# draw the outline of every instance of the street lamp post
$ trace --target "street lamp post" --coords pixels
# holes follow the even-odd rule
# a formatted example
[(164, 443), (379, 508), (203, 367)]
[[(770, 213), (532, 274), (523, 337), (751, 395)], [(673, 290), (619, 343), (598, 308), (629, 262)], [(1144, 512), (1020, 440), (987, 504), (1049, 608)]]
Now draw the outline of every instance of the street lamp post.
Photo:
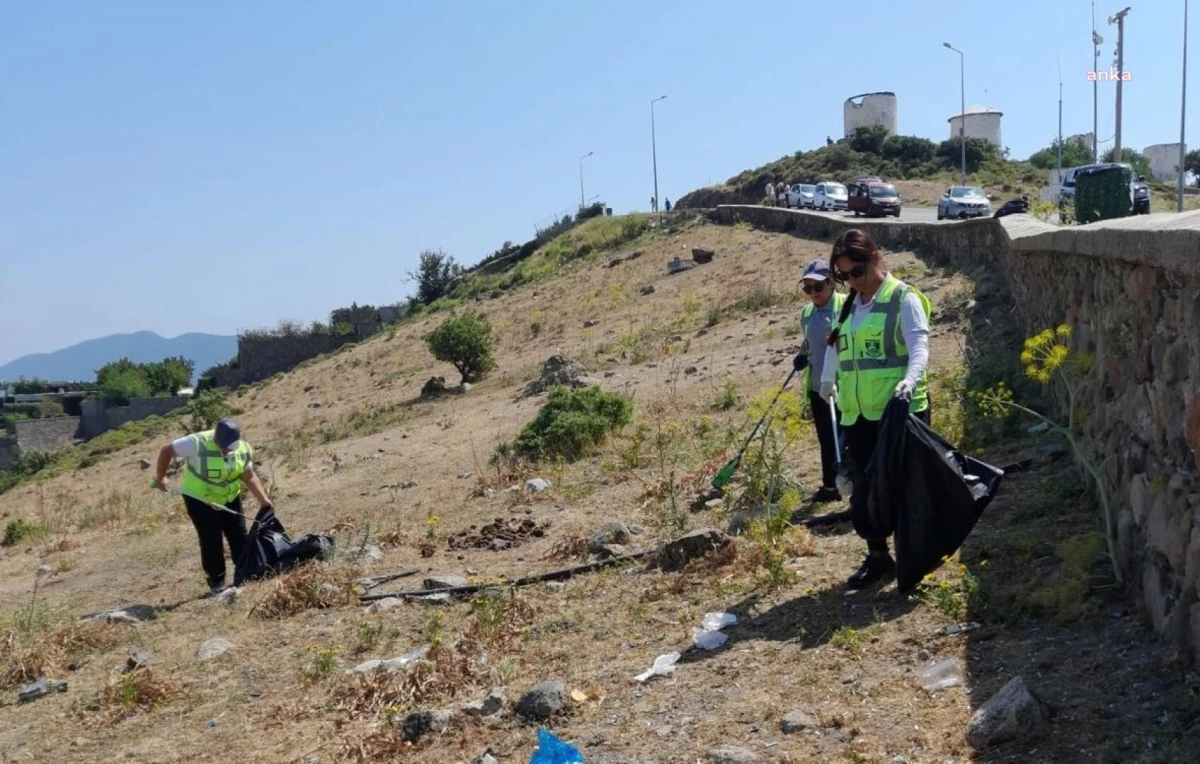
[(581, 200), (580, 205), (581, 210), (586, 206), (585, 201), (583, 174), (583, 160), (593, 155), (595, 153), (590, 151), (579, 158), (579, 171)]
[(1185, 166), (1186, 151), (1185, 132), (1187, 53), (1188, 0), (1184, 0), (1184, 27), (1183, 50), (1183, 70), (1181, 104), (1180, 142), (1178, 166), (1177, 193), (1177, 212), (1184, 212)]
[(655, 124), (654, 115), (654, 104), (659, 101), (666, 99), (666, 95), (653, 99), (650, 103), (651, 116), (652, 136), (652, 155), (654, 186), (654, 193), (653, 197), (655, 206), (661, 209), (659, 202), (657, 179), (656, 144)]
[(962, 51), (955, 48), (948, 42), (944, 42), (944, 47), (956, 53), (960, 56), (960, 133), (962, 186), (966, 186), (967, 182), (966, 157), (965, 130), (965, 57)]

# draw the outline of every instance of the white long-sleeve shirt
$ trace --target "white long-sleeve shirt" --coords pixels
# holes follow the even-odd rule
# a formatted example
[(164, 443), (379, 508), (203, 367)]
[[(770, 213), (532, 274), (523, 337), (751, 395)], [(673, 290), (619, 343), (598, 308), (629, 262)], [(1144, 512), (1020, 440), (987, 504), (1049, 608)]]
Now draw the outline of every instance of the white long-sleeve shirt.
[[(900, 329), (908, 352), (908, 360), (904, 379), (915, 385), (927, 368), (929, 355), (928, 343), (929, 323), (920, 299), (913, 290), (908, 290), (904, 296), (899, 316)], [(836, 346), (827, 346), (825, 353), (825, 358), (821, 381), (822, 385), (835, 383), (838, 366)], [(864, 304), (861, 295), (856, 295), (850, 323), (850, 332), (851, 338), (870, 311), (874, 303), (874, 299)]]

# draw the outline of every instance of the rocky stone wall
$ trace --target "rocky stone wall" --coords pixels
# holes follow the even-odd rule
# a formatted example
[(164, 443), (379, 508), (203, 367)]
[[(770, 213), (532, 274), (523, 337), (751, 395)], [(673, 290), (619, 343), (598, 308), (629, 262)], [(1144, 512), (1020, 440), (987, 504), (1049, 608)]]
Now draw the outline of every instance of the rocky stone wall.
[(53, 452), (71, 446), (81, 438), (81, 417), (58, 417), (54, 418), (19, 420), (13, 425), (19, 453), (23, 455), (35, 452)]
[(19, 451), (15, 437), (5, 436), (0, 436), (0, 470), (5, 470), (10, 469), (15, 466), (19, 460)]
[(288, 337), (243, 338), (238, 341), (237, 366), (219, 370), (214, 374), (217, 387), (234, 388), (266, 379), (274, 374), (290, 370), (304, 361), (335, 350), (344, 345), (359, 340), (355, 335), (320, 334)]
[(105, 432), (119, 427), (126, 422), (137, 421), (152, 416), (162, 416), (185, 406), (190, 401), (190, 396), (160, 397), (136, 399), (131, 400), (127, 406), (108, 406), (97, 400), (88, 400), (83, 402), (80, 435), (87, 440)]
[(1200, 212), (1156, 214), (1075, 227), (1055, 227), (1023, 216), (949, 223), (855, 220), (777, 208), (730, 206), (713, 209), (709, 217), (724, 224), (746, 222), (764, 230), (787, 232), (807, 238), (828, 239), (851, 227), (866, 229), (884, 248), (914, 250), (941, 264), (962, 269), (987, 267), (999, 273), (1016, 319), (1028, 335), (1062, 323), (1071, 324), (1073, 349), (1093, 354), (1096, 361), (1090, 387), (1076, 404), (1086, 446), (1102, 467), (1113, 508), (1119, 561), (1130, 586), (1159, 634), (1200, 661)]

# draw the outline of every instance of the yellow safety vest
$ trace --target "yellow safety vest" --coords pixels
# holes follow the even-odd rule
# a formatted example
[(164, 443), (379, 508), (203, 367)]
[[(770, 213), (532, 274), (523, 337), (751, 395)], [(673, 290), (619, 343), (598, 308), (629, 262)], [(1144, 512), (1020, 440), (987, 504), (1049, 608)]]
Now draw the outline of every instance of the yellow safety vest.
[[(819, 337), (816, 341), (810, 336), (809, 321), (815, 310), (816, 305), (810, 302), (802, 310), (800, 320), (808, 350), (809, 364), (802, 374), (801, 390), (805, 400), (810, 387), (810, 378), (813, 367), (813, 360), (819, 352), (823, 360), (826, 349), (827, 336)], [(846, 295), (835, 291), (832, 296), (829, 304), (832, 314), (830, 329), (837, 324), (837, 318), (843, 306)]]
[(196, 455), (187, 458), (180, 486), (182, 493), (211, 502), (224, 505), (238, 498), (242, 488), (241, 476), (252, 467), (253, 453), (251, 447), (244, 441), (240, 441), (237, 447), (227, 455), (223, 454), (214, 439), (214, 430), (191, 434), (197, 445)]
[[(904, 378), (909, 356), (900, 326), (900, 313), (905, 295), (911, 289), (920, 299), (927, 317), (931, 316), (931, 303), (922, 293), (889, 274), (875, 295), (871, 309), (855, 332), (851, 332), (852, 314), (841, 323), (838, 344), (838, 406), (843, 427), (851, 425), (861, 416), (870, 421), (880, 421), (888, 404), (894, 397), (896, 385)], [(910, 402), (910, 411), (917, 414), (928, 407), (927, 375), (923, 373), (917, 383)]]

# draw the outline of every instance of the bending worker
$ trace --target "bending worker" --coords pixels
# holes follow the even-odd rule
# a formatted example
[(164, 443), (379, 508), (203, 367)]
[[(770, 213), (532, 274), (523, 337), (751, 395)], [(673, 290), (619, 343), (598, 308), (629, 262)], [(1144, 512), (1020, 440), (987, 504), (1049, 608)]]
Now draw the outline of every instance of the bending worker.
[[(201, 560), (211, 594), (217, 594), (224, 588), (226, 575), (223, 540), (228, 543), (230, 555), (235, 567), (241, 556), (247, 533), (241, 498), (243, 483), (263, 508), (272, 504), (253, 468), (253, 453), (249, 444), (242, 440), (239, 426), (231, 419), (221, 419), (214, 429), (185, 436), (164, 445), (159, 452), (154, 486), (168, 492), (166, 474), (172, 459), (177, 457), (186, 460), (180, 487), (186, 510), (195, 528), (200, 546)], [(209, 504), (225, 507), (228, 511), (222, 511)]]
[(846, 296), (836, 291), (828, 263), (815, 259), (807, 265), (802, 274), (802, 289), (811, 301), (802, 309), (799, 322), (803, 337), (800, 350), (794, 361), (796, 371), (803, 372), (806, 390), (820, 447), (822, 478), (821, 486), (810, 499), (814, 502), (835, 502), (841, 499), (836, 485), (837, 471), (837, 457), (833, 432), (835, 423), (833, 406), (821, 399), (819, 392), (825, 361), (827, 341), (835, 319), (843, 305)]
[(820, 391), (823, 399), (839, 408), (849, 455), (859, 471), (851, 501), (852, 523), (857, 533), (866, 540), (868, 552), (863, 563), (847, 582), (849, 589), (864, 589), (894, 574), (895, 564), (890, 554), (886, 537), (878, 537), (872, 530), (866, 513), (868, 487), (860, 475), (870, 463), (878, 438), (885, 409), (895, 396), (909, 401), (909, 411), (928, 423), (930, 414), (926, 371), (929, 355), (928, 340), (931, 303), (920, 291), (887, 273), (881, 253), (873, 240), (863, 231), (855, 229), (844, 232), (833, 245), (830, 263), (836, 280), (849, 283), (851, 290), (828, 339)]

